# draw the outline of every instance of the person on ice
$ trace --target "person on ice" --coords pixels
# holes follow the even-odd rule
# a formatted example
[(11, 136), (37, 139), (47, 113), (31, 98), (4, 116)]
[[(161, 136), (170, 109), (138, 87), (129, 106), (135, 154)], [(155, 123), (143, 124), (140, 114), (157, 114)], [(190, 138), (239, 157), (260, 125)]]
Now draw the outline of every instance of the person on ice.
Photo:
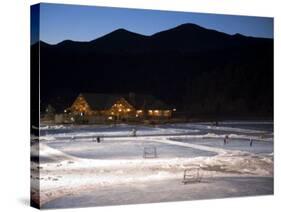
[(253, 143), (253, 141), (251, 137), (250, 139), (250, 147), (252, 147)]
[(132, 136), (136, 137), (136, 133), (137, 131), (134, 127), (132, 130)]
[(228, 136), (227, 134), (224, 138), (224, 145), (226, 145), (228, 141), (227, 142)]
[(219, 125), (218, 121), (215, 121), (215, 126), (217, 127)]
[(97, 143), (100, 143), (100, 138), (101, 137), (97, 136)]

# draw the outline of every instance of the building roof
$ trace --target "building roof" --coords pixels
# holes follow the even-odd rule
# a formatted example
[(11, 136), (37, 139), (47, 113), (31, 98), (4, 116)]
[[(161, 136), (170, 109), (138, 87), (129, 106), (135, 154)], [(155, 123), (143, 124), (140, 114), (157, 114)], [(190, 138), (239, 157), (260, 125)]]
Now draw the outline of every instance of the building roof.
[(127, 94), (124, 98), (137, 109), (150, 109), (154, 110), (155, 109), (159, 109), (166, 110), (171, 109), (167, 104), (151, 95), (141, 94)]
[(54, 98), (51, 98), (47, 100), (41, 99), (40, 101), (40, 105), (41, 113), (45, 113), (46, 108), (50, 105), (54, 108), (56, 113), (63, 113), (66, 108), (70, 107), (73, 102), (77, 96), (77, 94), (75, 95), (60, 95)]
[(123, 98), (136, 109), (149, 109), (153, 110), (156, 109), (165, 110), (172, 109), (162, 101), (158, 99), (151, 95), (139, 94), (129, 93), (131, 94), (108, 94), (86, 93), (82, 93), (79, 95), (82, 95), (90, 106), (92, 110), (102, 110), (109, 109), (113, 106), (112, 105), (116, 103), (116, 101), (122, 98)]
[(85, 99), (93, 111), (94, 110), (103, 110), (111, 108), (114, 103), (121, 98), (123, 97), (119, 95), (116, 95), (102, 94), (90, 93), (83, 93), (79, 94), (82, 95)]

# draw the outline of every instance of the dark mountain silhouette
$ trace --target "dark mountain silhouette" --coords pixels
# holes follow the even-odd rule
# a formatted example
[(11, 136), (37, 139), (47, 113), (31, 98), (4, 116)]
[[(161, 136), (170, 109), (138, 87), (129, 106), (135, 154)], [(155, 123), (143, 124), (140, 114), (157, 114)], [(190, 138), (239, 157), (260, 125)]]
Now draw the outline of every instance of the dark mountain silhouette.
[(164, 48), (175, 49), (182, 51), (198, 51), (207, 50), (228, 48), (233, 46), (246, 44), (246, 40), (248, 43), (249, 41), (246, 36), (239, 37), (233, 36), (214, 30), (209, 30), (194, 24), (183, 24), (172, 29), (164, 31), (157, 33), (152, 36), (152, 43), (159, 48), (165, 43)]
[(105, 48), (108, 50), (113, 49), (111, 48), (117, 49), (115, 48), (122, 49), (123, 49), (131, 45), (134, 45), (130, 47), (138, 47), (136, 46), (140, 44), (145, 42), (143, 42), (145, 39), (147, 37), (133, 32), (128, 31), (124, 29), (118, 29), (104, 36), (90, 42), (95, 48)]
[[(58, 96), (76, 96), (79, 92), (112, 93), (126, 93), (131, 92), (152, 94), (190, 115), (250, 115), (273, 116), (273, 39), (247, 37), (239, 34), (231, 35), (201, 27), (194, 24), (184, 24), (174, 28), (148, 36), (141, 35), (124, 29), (119, 29), (92, 41), (86, 42), (79, 42), (67, 40), (52, 46), (40, 41), (40, 88), (42, 104), (42, 108)], [(31, 45), (32, 69), (39, 69), (36, 63), (39, 43)]]

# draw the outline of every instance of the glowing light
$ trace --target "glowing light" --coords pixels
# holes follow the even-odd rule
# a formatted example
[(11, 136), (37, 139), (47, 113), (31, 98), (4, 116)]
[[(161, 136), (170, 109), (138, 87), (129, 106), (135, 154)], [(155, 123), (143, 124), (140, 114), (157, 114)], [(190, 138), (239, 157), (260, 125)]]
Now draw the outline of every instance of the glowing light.
[(132, 110), (129, 108), (128, 107), (127, 112), (130, 112)]
[(175, 113), (176, 109), (176, 108), (174, 108), (173, 110)]
[(114, 112), (111, 112), (111, 115), (114, 115)]
[(117, 110), (120, 112), (123, 110), (121, 109)]
[(111, 116), (109, 116), (108, 119), (111, 120), (114, 118)]
[(140, 115), (136, 114), (136, 118), (137, 117)]
[(153, 111), (156, 113), (159, 113), (159, 111), (157, 110)]
[(140, 113), (142, 113), (142, 110), (137, 110), (138, 115)]
[(68, 111), (65, 109), (64, 112), (65, 113)]
[(152, 110), (147, 111), (150, 113), (152, 113)]

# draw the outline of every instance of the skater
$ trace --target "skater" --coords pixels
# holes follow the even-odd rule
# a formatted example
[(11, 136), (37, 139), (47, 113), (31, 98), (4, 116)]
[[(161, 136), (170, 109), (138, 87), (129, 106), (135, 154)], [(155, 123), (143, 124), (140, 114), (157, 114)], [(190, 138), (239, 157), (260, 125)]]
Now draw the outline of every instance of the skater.
[(136, 133), (137, 131), (134, 127), (132, 130), (132, 136), (136, 137)]
[(97, 143), (100, 143), (100, 138), (101, 137), (97, 136)]
[(227, 138), (228, 140), (228, 136), (227, 134), (224, 138), (224, 145), (226, 145), (228, 143)]
[(253, 143), (253, 141), (251, 137), (250, 139), (250, 147), (252, 147)]

